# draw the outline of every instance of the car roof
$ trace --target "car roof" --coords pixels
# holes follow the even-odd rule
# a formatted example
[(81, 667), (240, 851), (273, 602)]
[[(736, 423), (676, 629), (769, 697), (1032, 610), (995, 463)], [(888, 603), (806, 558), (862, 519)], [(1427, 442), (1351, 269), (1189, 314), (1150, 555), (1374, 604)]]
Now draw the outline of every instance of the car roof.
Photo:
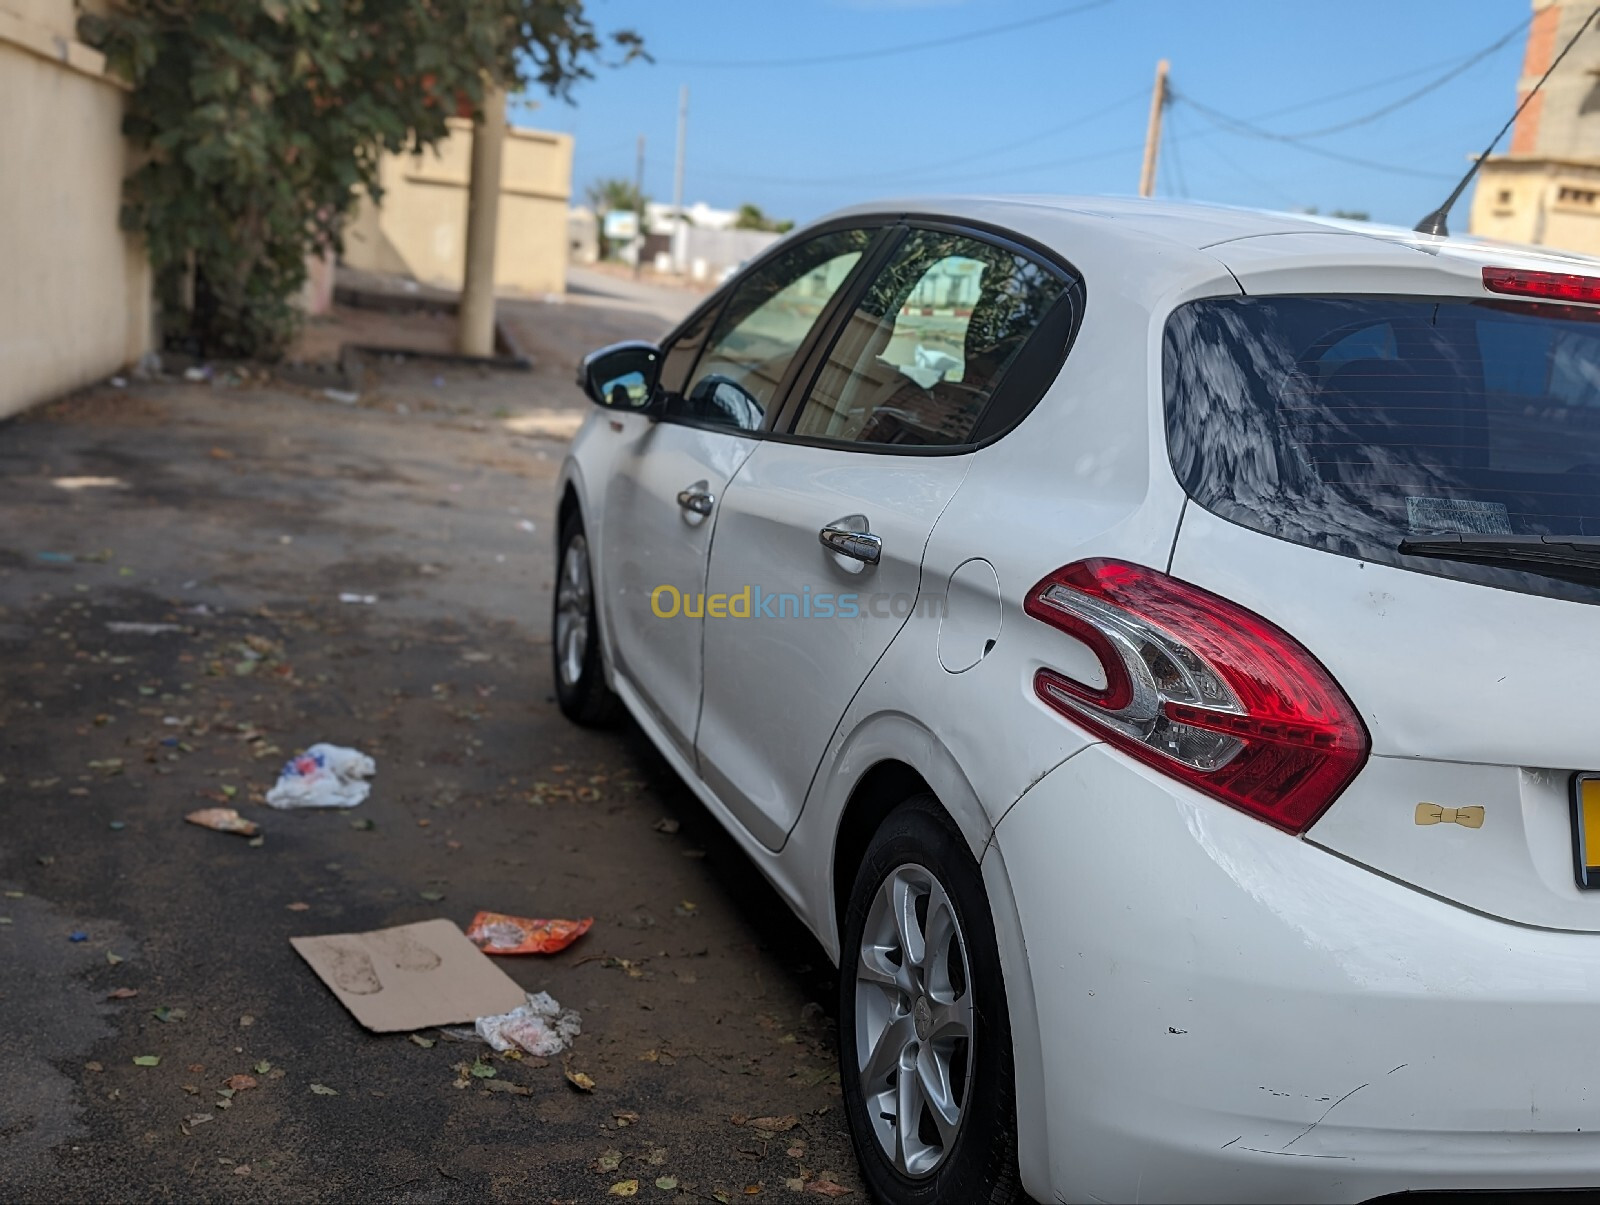
[[(1249, 240), (1264, 240), (1250, 247), (1252, 261), (1271, 256), (1280, 245), (1284, 255), (1302, 256), (1305, 249), (1294, 240), (1272, 241), (1272, 235), (1342, 235), (1358, 241), (1346, 245), (1369, 263), (1389, 249), (1397, 262), (1414, 260), (1418, 252), (1486, 264), (1594, 273), (1600, 270), (1600, 258), (1549, 248), (1507, 243), (1462, 235), (1440, 238), (1400, 227), (1376, 223), (1195, 202), (1132, 197), (1036, 195), (971, 195), (902, 198), (857, 206), (831, 214), (831, 218), (899, 213), (965, 219), (1015, 231), (1071, 256), (1075, 242), (1091, 232), (1097, 241), (1112, 240), (1126, 245), (1127, 251), (1187, 249), (1228, 260), (1224, 245)], [(1323, 242), (1330, 250), (1346, 244)]]

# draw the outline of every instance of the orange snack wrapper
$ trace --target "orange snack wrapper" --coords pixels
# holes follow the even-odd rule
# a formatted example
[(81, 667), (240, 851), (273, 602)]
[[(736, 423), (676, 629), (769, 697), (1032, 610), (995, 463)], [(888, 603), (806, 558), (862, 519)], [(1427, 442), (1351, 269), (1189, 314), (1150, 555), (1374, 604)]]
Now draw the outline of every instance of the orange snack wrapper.
[(530, 919), (481, 910), (476, 914), (466, 932), (466, 937), (485, 953), (493, 955), (548, 954), (565, 949), (590, 929), (594, 918), (577, 920), (555, 919)]

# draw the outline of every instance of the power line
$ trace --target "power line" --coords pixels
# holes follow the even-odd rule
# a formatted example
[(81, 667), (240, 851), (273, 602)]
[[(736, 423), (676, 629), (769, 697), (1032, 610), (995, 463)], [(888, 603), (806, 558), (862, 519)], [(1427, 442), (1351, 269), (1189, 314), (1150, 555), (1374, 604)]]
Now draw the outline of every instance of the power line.
[(762, 69), (809, 66), (858, 61), (904, 54), (972, 41), (1039, 26), (1111, 4), (1115, 0), (1090, 0), (1030, 18), (923, 41), (876, 49), (783, 59), (696, 60), (688, 59), (658, 59), (662, 65), (703, 69)]
[(1206, 149), (1237, 175), (1276, 197), (1281, 204), (1288, 208), (1294, 208), (1298, 203), (1294, 197), (1278, 185), (1243, 168), (1232, 157), (1228, 155), (1213, 141), (1206, 141), (1198, 137), (1192, 141), (1204, 142)]
[(1226, 132), (1250, 136), (1275, 142), (1309, 154), (1373, 170), (1427, 179), (1454, 179), (1453, 173), (1436, 172), (1385, 163), (1345, 154), (1261, 129), (1248, 122), (1230, 116), (1174, 90), (1174, 100), (1184, 102), (1218, 128)]
[[(792, 185), (829, 185), (874, 184), (888, 180), (913, 183), (931, 177), (941, 177), (945, 168), (1004, 153), (1032, 144), (1091, 123), (1144, 97), (1147, 91), (1142, 88), (1098, 109), (1067, 122), (1005, 144), (961, 155), (945, 161), (899, 169), (880, 169), (872, 172), (836, 177), (791, 177), (749, 176), (735, 173), (730, 177), (757, 183)], [(731, 173), (714, 173), (729, 179)]]
[(1178, 111), (1174, 109), (1170, 115), (1166, 125), (1164, 139), (1170, 152), (1169, 157), (1172, 164), (1179, 198), (1188, 200), (1189, 192), (1180, 150), (1181, 139), (1177, 126)]
[(1350, 129), (1375, 121), (1412, 103), (1442, 86), (1500, 50), (1524, 32), (1532, 21), (1531, 15), (1493, 43), (1470, 56), (1442, 75), (1403, 97), (1362, 116), (1320, 129), (1302, 132), (1291, 137), (1302, 138), (1319, 137)]

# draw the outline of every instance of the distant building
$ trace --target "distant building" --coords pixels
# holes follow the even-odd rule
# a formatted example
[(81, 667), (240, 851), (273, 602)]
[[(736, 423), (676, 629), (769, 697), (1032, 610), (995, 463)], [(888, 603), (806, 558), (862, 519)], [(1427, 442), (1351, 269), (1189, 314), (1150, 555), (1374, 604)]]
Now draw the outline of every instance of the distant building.
[[(472, 123), (464, 119), (450, 119), (450, 134), (434, 149), (415, 155), (386, 155), (380, 164), (381, 205), (364, 195), (345, 230), (343, 262), (355, 268), (410, 277), (425, 283), (459, 290), (463, 279)], [(535, 294), (564, 292), (570, 242), (568, 204), (570, 199), (573, 140), (570, 135), (508, 126), (504, 143), (495, 263), (496, 289)]]
[[(1600, 255), (1600, 31), (1592, 30), (1581, 38), (1516, 121), (1508, 154), (1489, 156), (1478, 175), (1470, 216), (1470, 231), (1476, 235)], [(1594, 8), (1593, 0), (1533, 0), (1534, 17), (1529, 32), (1516, 101), (1521, 102)]]
[[(737, 211), (716, 209), (703, 202), (696, 202), (683, 208), (685, 223), (693, 228), (705, 230), (724, 230), (733, 228), (739, 216)], [(676, 211), (672, 205), (658, 202), (646, 202), (645, 226), (647, 234), (671, 235)]]

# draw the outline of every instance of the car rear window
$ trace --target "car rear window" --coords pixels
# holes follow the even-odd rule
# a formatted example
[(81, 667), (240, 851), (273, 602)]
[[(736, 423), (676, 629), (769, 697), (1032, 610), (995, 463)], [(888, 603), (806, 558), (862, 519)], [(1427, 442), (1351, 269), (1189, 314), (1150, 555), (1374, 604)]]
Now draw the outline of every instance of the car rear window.
[(1401, 540), (1454, 535), (1600, 536), (1600, 310), (1491, 300), (1331, 296), (1280, 296), (1202, 300), (1177, 308), (1165, 327), (1163, 372), (1169, 452), (1177, 475), (1191, 499), (1223, 518), (1276, 537), (1340, 554), (1506, 588), (1590, 602), (1600, 601), (1600, 589), (1516, 569), (1400, 554)]

